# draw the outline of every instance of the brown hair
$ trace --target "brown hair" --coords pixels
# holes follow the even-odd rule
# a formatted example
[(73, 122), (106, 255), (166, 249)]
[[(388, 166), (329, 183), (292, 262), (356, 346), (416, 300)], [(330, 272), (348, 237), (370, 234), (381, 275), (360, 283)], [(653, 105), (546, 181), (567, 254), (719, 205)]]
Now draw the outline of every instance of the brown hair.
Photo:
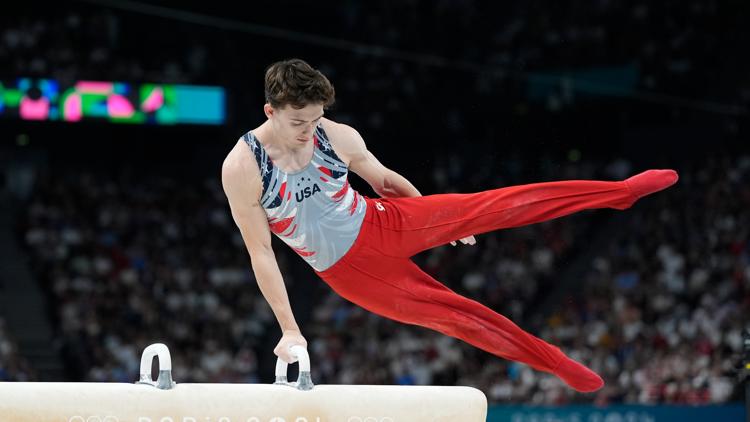
[(301, 59), (291, 59), (273, 63), (265, 72), (265, 101), (275, 108), (279, 108), (289, 104), (298, 110), (310, 104), (323, 104), (326, 109), (335, 102), (335, 91), (329, 80), (320, 72)]

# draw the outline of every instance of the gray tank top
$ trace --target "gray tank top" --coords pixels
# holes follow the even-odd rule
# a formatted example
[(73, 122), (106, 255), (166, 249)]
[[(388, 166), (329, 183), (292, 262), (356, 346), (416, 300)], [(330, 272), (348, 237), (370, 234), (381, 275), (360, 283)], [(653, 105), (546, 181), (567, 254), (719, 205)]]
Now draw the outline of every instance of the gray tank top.
[(261, 204), (266, 213), (271, 231), (289, 246), (317, 271), (324, 271), (340, 259), (351, 247), (358, 235), (366, 210), (366, 202), (360, 194), (350, 187), (347, 177), (348, 169), (335, 153), (320, 123), (314, 133), (314, 149), (312, 161), (302, 170), (292, 173), (285, 173), (275, 166), (261, 144), (251, 131), (242, 136), (252, 151), (258, 164), (263, 182)]

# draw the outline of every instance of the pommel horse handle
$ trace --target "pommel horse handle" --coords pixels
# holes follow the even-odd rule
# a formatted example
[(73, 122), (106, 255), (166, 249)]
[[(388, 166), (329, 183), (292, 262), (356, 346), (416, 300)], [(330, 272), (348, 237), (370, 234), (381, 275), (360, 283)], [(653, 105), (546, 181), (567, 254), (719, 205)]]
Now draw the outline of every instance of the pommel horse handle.
[(287, 376), (288, 364), (278, 357), (277, 360), (275, 372), (276, 380), (273, 384), (280, 385), (288, 385), (304, 391), (311, 390), (314, 386), (314, 385), (311, 379), (310, 368), (310, 359), (306, 348), (299, 345), (295, 345), (290, 348), (291, 353), (299, 362), (299, 375), (296, 382), (289, 382)]
[[(168, 347), (161, 343), (156, 343), (150, 345), (144, 349), (141, 359), (140, 368), (140, 379), (135, 384), (147, 384), (163, 390), (168, 390), (173, 388), (176, 384), (172, 379), (172, 371), (171, 356)], [(157, 355), (159, 359), (159, 373), (158, 378), (155, 382), (151, 375), (151, 367), (154, 359)]]

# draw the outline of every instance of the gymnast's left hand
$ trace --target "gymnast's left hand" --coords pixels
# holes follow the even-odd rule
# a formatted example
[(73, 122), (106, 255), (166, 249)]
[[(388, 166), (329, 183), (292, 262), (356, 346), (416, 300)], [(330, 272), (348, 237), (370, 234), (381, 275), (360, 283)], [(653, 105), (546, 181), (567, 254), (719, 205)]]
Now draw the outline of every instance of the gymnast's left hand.
[[(475, 245), (476, 243), (476, 238), (475, 240), (474, 236), (470, 236), (460, 239), (460, 241), (461, 243), (471, 245)], [(452, 246), (456, 246), (457, 245), (456, 241), (451, 241), (453, 242), (450, 242)]]
[(276, 355), (288, 364), (294, 363), (298, 360), (291, 352), (291, 347), (297, 345), (307, 348), (307, 342), (299, 330), (284, 330), (282, 337), (278, 344), (274, 350), (274, 354)]

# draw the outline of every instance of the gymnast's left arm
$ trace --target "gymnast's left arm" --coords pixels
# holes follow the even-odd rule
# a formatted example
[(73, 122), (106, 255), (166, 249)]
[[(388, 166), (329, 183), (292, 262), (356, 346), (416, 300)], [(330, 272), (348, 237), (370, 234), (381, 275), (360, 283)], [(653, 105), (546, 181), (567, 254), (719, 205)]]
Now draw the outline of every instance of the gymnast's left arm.
[[(384, 198), (403, 197), (415, 197), (422, 196), (415, 186), (401, 175), (386, 167), (368, 150), (362, 137), (356, 130), (347, 125), (341, 124), (334, 124), (333, 131), (336, 136), (336, 151), (349, 159), (348, 168), (366, 181), (379, 196)], [(329, 125), (334, 122), (327, 121)]]
[[(384, 166), (367, 148), (362, 136), (354, 129), (349, 126), (341, 124), (334, 124), (339, 139), (338, 146), (349, 159), (349, 169), (364, 179), (380, 197), (388, 198), (399, 197), (415, 197), (422, 196), (415, 186), (404, 177), (396, 172)], [(473, 235), (459, 240), (464, 244), (472, 245), (476, 243)], [(334, 122), (327, 121), (325, 124), (329, 125)], [(457, 242), (450, 242), (455, 246)]]
[(386, 198), (405, 197), (417, 197), (422, 195), (413, 184), (400, 174), (383, 166), (370, 151), (366, 150), (361, 159), (363, 162), (355, 164), (359, 171), (351, 169), (356, 173), (362, 177), (370, 184), (380, 197)]

